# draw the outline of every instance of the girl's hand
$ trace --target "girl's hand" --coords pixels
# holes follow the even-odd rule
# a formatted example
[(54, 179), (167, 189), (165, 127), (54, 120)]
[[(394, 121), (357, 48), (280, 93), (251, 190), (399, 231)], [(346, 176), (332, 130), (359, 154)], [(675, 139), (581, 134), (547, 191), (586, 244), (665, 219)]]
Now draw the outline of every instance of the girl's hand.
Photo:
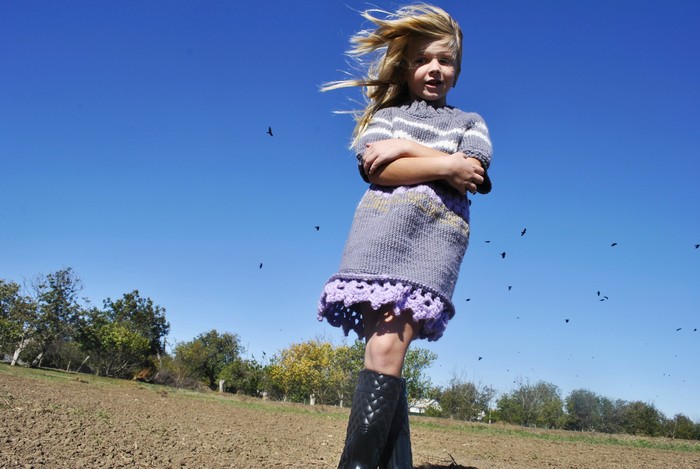
[(366, 174), (371, 175), (376, 169), (408, 154), (408, 147), (411, 142), (403, 139), (388, 139), (367, 144), (366, 149), (363, 155), (363, 166)]
[(484, 182), (484, 170), (479, 160), (469, 156), (461, 152), (449, 155), (447, 176), (445, 180), (449, 185), (463, 195), (469, 192), (473, 194), (477, 192), (477, 186)]

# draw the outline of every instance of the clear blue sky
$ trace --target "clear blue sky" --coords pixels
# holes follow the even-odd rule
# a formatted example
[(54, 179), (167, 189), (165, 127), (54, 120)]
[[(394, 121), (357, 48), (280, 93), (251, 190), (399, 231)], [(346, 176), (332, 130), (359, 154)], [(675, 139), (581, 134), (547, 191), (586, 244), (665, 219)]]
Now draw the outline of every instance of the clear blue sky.
[[(18, 281), (71, 266), (84, 281), (83, 295), (96, 305), (136, 289), (166, 309), (173, 344), (212, 329), (238, 334), (251, 355), (271, 354), (293, 343), (321, 336), (340, 344), (340, 331), (316, 320), (316, 305), (323, 283), (336, 270), (355, 206), (365, 188), (347, 146), (353, 124), (350, 117), (332, 111), (353, 109), (354, 91), (317, 92), (321, 83), (343, 77), (349, 36), (363, 25), (358, 13), (368, 2), (331, 0), (250, 2), (116, 1), (0, 1), (0, 278)], [(416, 343), (439, 354), (430, 374), (435, 384), (446, 385), (453, 372), (507, 393), (518, 378), (555, 383), (564, 395), (581, 387), (607, 397), (650, 402), (671, 418), (678, 411), (700, 421), (700, 331), (700, 241), (700, 118), (699, 3), (694, 1), (448, 1), (438, 2), (458, 19), (466, 33), (462, 76), (448, 103), (484, 115), (494, 140), (493, 194), (475, 197), (472, 207), (472, 237), (454, 299), (458, 312), (441, 341)], [(392, 10), (401, 3), (378, 2)]]

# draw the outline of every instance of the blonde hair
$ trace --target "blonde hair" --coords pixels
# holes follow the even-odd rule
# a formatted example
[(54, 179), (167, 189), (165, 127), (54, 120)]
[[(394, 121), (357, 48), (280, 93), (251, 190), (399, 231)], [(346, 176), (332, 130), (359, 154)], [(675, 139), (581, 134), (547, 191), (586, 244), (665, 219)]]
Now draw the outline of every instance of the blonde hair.
[[(366, 67), (367, 77), (330, 82), (321, 87), (321, 91), (350, 87), (364, 87), (363, 92), (368, 101), (366, 108), (356, 118), (356, 124), (353, 134), (353, 145), (365, 129), (375, 113), (380, 109), (401, 104), (409, 99), (406, 77), (407, 68), (406, 51), (410, 42), (421, 39), (446, 39), (454, 56), (455, 72), (455, 84), (461, 70), (462, 43), (463, 35), (458, 23), (442, 9), (428, 4), (417, 4), (403, 7), (393, 13), (375, 9), (366, 10), (360, 14), (374, 24), (377, 28), (363, 30), (355, 34), (350, 40), (353, 47), (346, 53), (363, 66), (363, 56), (374, 54)], [(379, 19), (378, 14), (384, 17)]]

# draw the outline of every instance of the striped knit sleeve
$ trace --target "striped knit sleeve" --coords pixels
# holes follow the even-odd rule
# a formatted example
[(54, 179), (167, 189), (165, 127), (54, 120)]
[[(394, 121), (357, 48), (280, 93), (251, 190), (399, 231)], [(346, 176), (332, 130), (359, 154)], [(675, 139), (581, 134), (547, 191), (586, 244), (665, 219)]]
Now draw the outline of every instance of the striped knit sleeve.
[(465, 129), (460, 142), (458, 149), (460, 151), (474, 157), (480, 161), (485, 169), (488, 169), (492, 156), (492, 145), (486, 124), (481, 116), (475, 113), (467, 113)]
[(358, 164), (358, 169), (360, 174), (365, 182), (370, 183), (369, 179), (364, 171), (363, 162), (363, 157), (367, 144), (374, 142), (393, 138), (392, 123), (392, 108), (384, 108), (377, 111), (370, 121), (367, 127), (355, 144), (354, 149)]
[(358, 140), (355, 146), (355, 151), (359, 158), (364, 153), (367, 144), (378, 141), (393, 138), (392, 119), (392, 108), (384, 108), (377, 111), (370, 121), (367, 127)]

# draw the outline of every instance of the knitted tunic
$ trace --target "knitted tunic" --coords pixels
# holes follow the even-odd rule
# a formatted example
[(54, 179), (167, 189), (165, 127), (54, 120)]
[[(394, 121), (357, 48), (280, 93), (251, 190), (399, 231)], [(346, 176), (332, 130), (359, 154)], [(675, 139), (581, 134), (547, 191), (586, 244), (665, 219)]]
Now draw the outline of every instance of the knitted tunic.
[[(361, 304), (368, 304), (376, 310), (385, 305), (392, 305), (394, 315), (409, 310), (419, 325), (419, 337), (435, 341), (442, 336), (448, 321), (456, 314), (451, 300), (460, 267), (469, 240), (469, 200), (443, 182), (432, 182), (424, 184), (390, 187), (371, 184), (357, 207), (338, 273), (332, 276), (325, 285), (319, 302), (318, 320), (326, 319), (331, 325), (342, 328), (346, 336), (352, 328), (362, 338), (364, 333), (361, 312)], [(358, 141), (355, 149), (360, 162), (367, 143), (393, 138), (409, 139), (449, 154), (463, 152), (480, 160), (485, 169), (490, 165), (492, 149), (486, 125), (478, 114), (464, 112), (449, 106), (435, 108), (423, 101), (415, 101), (404, 106), (385, 108), (377, 112)]]

